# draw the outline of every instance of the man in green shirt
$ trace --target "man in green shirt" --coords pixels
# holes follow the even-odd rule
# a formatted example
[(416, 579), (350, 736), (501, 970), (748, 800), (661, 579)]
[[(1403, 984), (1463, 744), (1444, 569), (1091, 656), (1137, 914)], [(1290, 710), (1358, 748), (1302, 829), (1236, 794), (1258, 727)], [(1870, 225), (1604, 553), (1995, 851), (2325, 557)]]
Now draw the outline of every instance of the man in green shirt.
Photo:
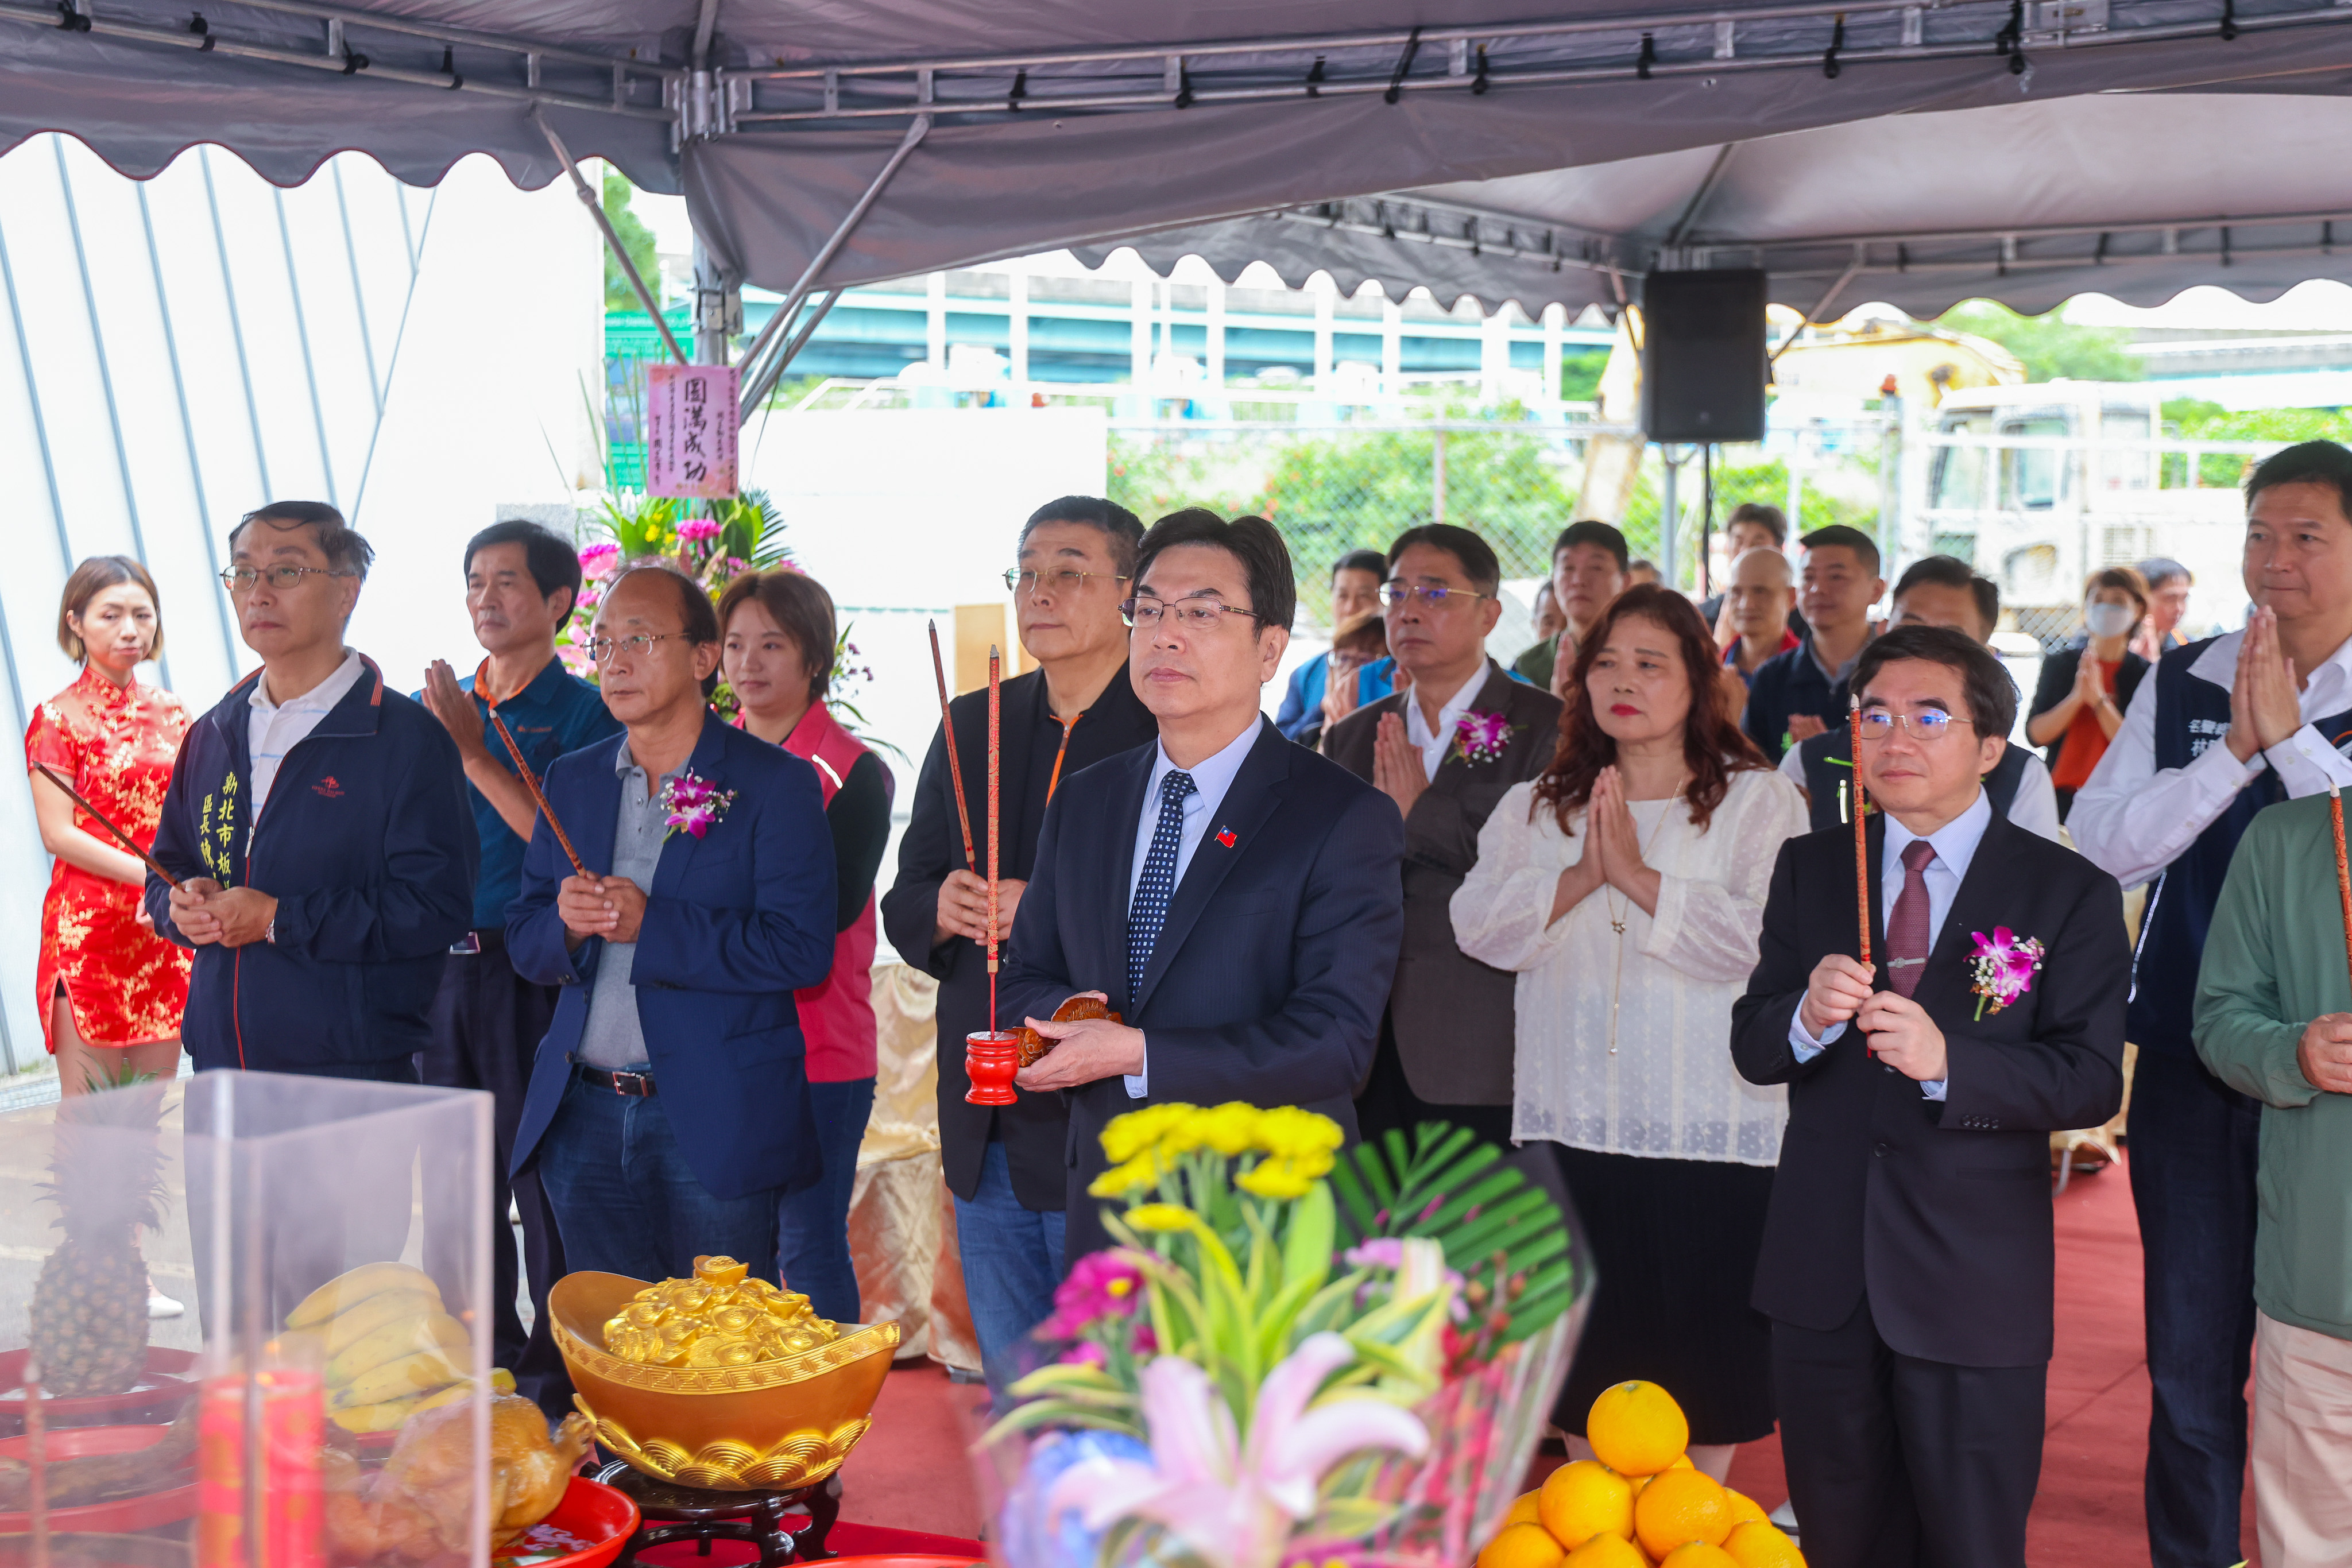
[(2267, 1568), (2316, 1568), (2352, 1562), (2352, 998), (2327, 799), (2314, 795), (2268, 808), (2255, 818), (2236, 848), (2204, 947), (2195, 1012), (2194, 1044), (2207, 1065), (2224, 1083), (2261, 1101), (2254, 1294), (2257, 1314), (2252, 1464), (2261, 1559)]

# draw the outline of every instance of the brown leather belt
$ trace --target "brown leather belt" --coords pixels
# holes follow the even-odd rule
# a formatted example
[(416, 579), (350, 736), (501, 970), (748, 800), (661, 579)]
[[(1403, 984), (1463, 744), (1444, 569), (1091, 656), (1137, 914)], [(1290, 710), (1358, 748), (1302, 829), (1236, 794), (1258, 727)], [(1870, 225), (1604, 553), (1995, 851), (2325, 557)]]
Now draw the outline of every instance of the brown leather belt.
[(608, 1071), (580, 1063), (574, 1060), (572, 1070), (583, 1082), (593, 1087), (604, 1089), (623, 1097), (652, 1097), (657, 1092), (652, 1073), (623, 1071)]

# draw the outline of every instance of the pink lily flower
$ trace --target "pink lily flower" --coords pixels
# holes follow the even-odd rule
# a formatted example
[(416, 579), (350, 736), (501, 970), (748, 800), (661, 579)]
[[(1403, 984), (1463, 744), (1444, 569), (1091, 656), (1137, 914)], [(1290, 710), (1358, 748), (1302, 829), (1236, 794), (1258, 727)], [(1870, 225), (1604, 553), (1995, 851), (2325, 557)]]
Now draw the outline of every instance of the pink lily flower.
[(1322, 1474), (1350, 1454), (1376, 1448), (1418, 1457), (1428, 1449), (1428, 1433), (1419, 1418), (1403, 1408), (1372, 1398), (1349, 1398), (1310, 1410), (1308, 1406), (1329, 1375), (1357, 1359), (1355, 1350), (1337, 1333), (1313, 1334), (1267, 1375), (1258, 1392), (1246, 1443), (1239, 1439), (1232, 1414), (1205, 1370), (1181, 1356), (1160, 1355), (1142, 1372), (1142, 1399), (1153, 1462), (1096, 1457), (1074, 1465), (1056, 1480), (1045, 1501), (1049, 1520), (1076, 1509), (1090, 1531), (1124, 1518), (1149, 1519), (1178, 1536), (1210, 1568), (1277, 1568), (1295, 1526), (1315, 1513)]

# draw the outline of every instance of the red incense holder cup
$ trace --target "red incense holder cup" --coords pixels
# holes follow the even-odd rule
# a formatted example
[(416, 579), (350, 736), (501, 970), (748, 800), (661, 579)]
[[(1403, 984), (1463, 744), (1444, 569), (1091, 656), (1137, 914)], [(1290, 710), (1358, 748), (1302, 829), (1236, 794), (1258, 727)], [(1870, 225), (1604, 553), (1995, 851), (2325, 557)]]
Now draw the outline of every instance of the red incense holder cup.
[(965, 1096), (966, 1103), (992, 1106), (1010, 1106), (1018, 1101), (1013, 1082), (1021, 1065), (1021, 1034), (1017, 1031), (974, 1032), (967, 1035), (965, 1068), (971, 1086)]

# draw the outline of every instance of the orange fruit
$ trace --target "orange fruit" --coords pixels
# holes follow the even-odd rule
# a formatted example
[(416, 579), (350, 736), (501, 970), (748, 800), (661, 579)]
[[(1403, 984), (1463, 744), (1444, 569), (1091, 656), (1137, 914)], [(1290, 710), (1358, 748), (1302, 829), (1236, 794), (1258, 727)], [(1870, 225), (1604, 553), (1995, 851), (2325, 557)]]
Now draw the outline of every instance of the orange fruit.
[(1557, 1541), (1539, 1524), (1509, 1524), (1478, 1554), (1475, 1568), (1559, 1568), (1564, 1553)]
[(1666, 1555), (1658, 1568), (1738, 1568), (1736, 1561), (1720, 1547), (1696, 1541), (1681, 1545)]
[(1761, 1506), (1744, 1494), (1727, 1487), (1724, 1493), (1730, 1503), (1735, 1528), (1740, 1523), (1749, 1521), (1769, 1523), (1769, 1514)]
[(1628, 1480), (1594, 1460), (1580, 1460), (1557, 1468), (1547, 1479), (1538, 1496), (1540, 1523), (1565, 1547), (1578, 1547), (1596, 1534), (1613, 1533), (1629, 1539), (1633, 1532), (1633, 1492)]
[(1805, 1561), (1793, 1540), (1767, 1521), (1756, 1520), (1738, 1523), (1722, 1543), (1724, 1551), (1738, 1568), (1805, 1568)]
[(1538, 1506), (1540, 1492), (1532, 1490), (1515, 1499), (1503, 1524), (1541, 1523)]
[(1611, 1533), (1602, 1533), (1593, 1537), (1567, 1555), (1560, 1568), (1650, 1568), (1649, 1561), (1639, 1549), (1624, 1537)]
[(1654, 1558), (1662, 1558), (1686, 1542), (1697, 1541), (1718, 1547), (1732, 1530), (1732, 1509), (1723, 1488), (1702, 1471), (1669, 1470), (1655, 1477), (1635, 1500), (1635, 1531), (1642, 1547)]
[(1585, 1433), (1598, 1460), (1627, 1477), (1654, 1474), (1672, 1467), (1684, 1455), (1689, 1440), (1688, 1421), (1673, 1398), (1662, 1387), (1647, 1382), (1633, 1381), (1611, 1386), (1596, 1399), (1588, 1416)]

